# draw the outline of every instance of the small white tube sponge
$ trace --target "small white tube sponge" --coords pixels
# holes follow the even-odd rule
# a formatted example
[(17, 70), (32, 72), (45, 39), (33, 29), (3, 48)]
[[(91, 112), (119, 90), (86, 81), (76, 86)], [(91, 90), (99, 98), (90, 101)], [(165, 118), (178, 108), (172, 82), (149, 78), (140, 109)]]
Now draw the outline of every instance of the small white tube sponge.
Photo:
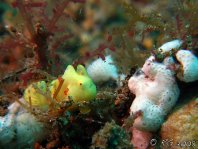
[(8, 107), (9, 111), (7, 115), (3, 117), (0, 117), (0, 148), (16, 148), (14, 147), (21, 148), (32, 148), (34, 147), (34, 143), (44, 137), (45, 134), (44, 129), (44, 125), (40, 122), (37, 121), (35, 117), (31, 114), (26, 112), (25, 110), (21, 108), (20, 104), (16, 102), (13, 103), (13, 104)]
[(176, 57), (179, 62), (181, 66), (181, 68), (179, 72), (178, 71), (177, 76), (181, 81), (188, 82), (192, 82), (198, 80), (198, 59), (191, 51), (187, 50), (180, 50), (176, 53)]
[(182, 41), (182, 40), (177, 39), (172, 41), (171, 41), (164, 44), (160, 47), (157, 49), (159, 53), (160, 52), (162, 54), (170, 52), (174, 49), (179, 49), (181, 46), (183, 42)]
[(113, 63), (112, 57), (109, 55), (105, 57), (105, 61), (104, 61), (100, 58), (91, 63), (87, 68), (87, 71), (89, 75), (93, 80), (96, 83), (108, 81), (109, 79), (113, 79), (117, 80), (118, 78), (118, 74), (117, 69), (115, 65)]
[(155, 61), (154, 57), (150, 57), (145, 63), (142, 69), (137, 71), (130, 79), (128, 83), (128, 84), (130, 91), (136, 95), (136, 97), (131, 106), (131, 115), (135, 115), (137, 113), (141, 111), (142, 115), (138, 118), (136, 119), (133, 126), (141, 130), (150, 131), (157, 131), (163, 122), (164, 118), (175, 104), (178, 98), (179, 94), (179, 89), (176, 82), (174, 78), (174, 73), (169, 69), (164, 64), (155, 62)]

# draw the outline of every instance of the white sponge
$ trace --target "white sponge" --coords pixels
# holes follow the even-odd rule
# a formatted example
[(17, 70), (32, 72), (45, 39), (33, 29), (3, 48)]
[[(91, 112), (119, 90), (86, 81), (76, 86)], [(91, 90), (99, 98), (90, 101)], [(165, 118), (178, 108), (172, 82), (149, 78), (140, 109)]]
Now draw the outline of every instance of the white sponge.
[(143, 112), (141, 117), (135, 120), (133, 127), (134, 125), (134, 127), (140, 129), (138, 130), (155, 131), (160, 127), (164, 120), (164, 116), (165, 114), (160, 107), (152, 102), (152, 100), (148, 99), (148, 97), (141, 95), (139, 96), (137, 96), (133, 102), (133, 103), (130, 109), (131, 109), (131, 113), (134, 113), (138, 111), (142, 111)]
[(33, 147), (33, 146), (36, 142), (37, 141), (41, 140), (45, 135), (46, 133), (44, 130), (44, 125), (36, 119), (32, 114), (28, 113), (21, 113), (16, 117), (16, 121), (15, 126), (16, 130), (17, 146), (20, 146), (21, 148), (28, 147)]
[(183, 42), (182, 41), (182, 40), (177, 39), (172, 41), (171, 41), (164, 44), (160, 47), (157, 49), (159, 53), (160, 52), (162, 54), (164, 54), (170, 52), (174, 49), (179, 49), (181, 46)]
[(187, 50), (180, 50), (176, 53), (176, 57), (179, 62), (181, 66), (181, 68), (179, 72), (178, 74), (177, 72), (177, 76), (181, 81), (188, 82), (192, 82), (198, 80), (198, 59), (191, 51)]
[[(15, 102), (8, 107), (9, 111), (7, 115), (3, 117), (0, 117), (0, 148), (33, 148), (35, 143), (43, 138), (46, 134), (46, 132), (44, 128), (44, 124), (38, 121), (35, 117), (35, 116), (29, 113), (22, 108), (21, 107), (19, 103)], [(23, 100), (22, 98), (19, 100)]]
[(114, 66), (112, 58), (110, 55), (105, 57), (105, 61), (100, 58), (91, 63), (87, 68), (87, 71), (89, 75), (93, 80), (96, 83), (108, 81), (110, 79), (112, 79), (117, 80), (118, 78), (118, 74), (117, 69), (115, 65)]

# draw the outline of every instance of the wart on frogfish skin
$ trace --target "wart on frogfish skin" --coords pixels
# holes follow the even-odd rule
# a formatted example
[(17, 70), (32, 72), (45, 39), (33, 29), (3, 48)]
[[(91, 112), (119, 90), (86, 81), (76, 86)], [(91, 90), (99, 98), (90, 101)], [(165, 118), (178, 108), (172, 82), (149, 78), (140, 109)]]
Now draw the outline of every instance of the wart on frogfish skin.
[(65, 91), (64, 89), (64, 94), (67, 95), (69, 91), (69, 89), (67, 87)]

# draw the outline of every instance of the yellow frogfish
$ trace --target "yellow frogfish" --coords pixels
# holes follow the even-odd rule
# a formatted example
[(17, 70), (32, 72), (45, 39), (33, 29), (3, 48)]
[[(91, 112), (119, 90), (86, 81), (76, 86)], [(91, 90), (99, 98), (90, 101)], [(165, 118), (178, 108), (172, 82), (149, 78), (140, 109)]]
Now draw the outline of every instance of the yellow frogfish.
[(28, 86), (24, 93), (24, 98), (31, 106), (38, 107), (44, 109), (48, 108), (49, 107), (52, 100), (56, 101), (57, 102), (67, 101), (71, 99), (75, 102), (80, 102), (89, 101), (96, 98), (96, 87), (92, 80), (89, 76), (84, 66), (80, 65), (78, 65), (76, 71), (73, 66), (69, 65), (68, 66), (63, 75), (57, 79), (49, 83), (44, 82), (46, 81), (42, 81), (35, 83), (34, 83)]

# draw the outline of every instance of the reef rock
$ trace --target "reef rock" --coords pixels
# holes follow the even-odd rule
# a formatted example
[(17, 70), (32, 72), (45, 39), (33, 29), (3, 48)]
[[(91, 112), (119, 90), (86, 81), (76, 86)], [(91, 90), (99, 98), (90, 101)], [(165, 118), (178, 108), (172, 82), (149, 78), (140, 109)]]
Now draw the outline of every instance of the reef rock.
[[(176, 107), (173, 113), (169, 116), (167, 120), (162, 126), (161, 131), (161, 135), (162, 141), (165, 141), (165, 139), (168, 139), (169, 143), (168, 142), (164, 142), (164, 145), (162, 144), (164, 147), (165, 148), (169, 146), (170, 149), (190, 148), (197, 148), (198, 146), (198, 99), (190, 101), (188, 104), (187, 104), (180, 108)], [(172, 144), (170, 144), (170, 141), (172, 141)]]

